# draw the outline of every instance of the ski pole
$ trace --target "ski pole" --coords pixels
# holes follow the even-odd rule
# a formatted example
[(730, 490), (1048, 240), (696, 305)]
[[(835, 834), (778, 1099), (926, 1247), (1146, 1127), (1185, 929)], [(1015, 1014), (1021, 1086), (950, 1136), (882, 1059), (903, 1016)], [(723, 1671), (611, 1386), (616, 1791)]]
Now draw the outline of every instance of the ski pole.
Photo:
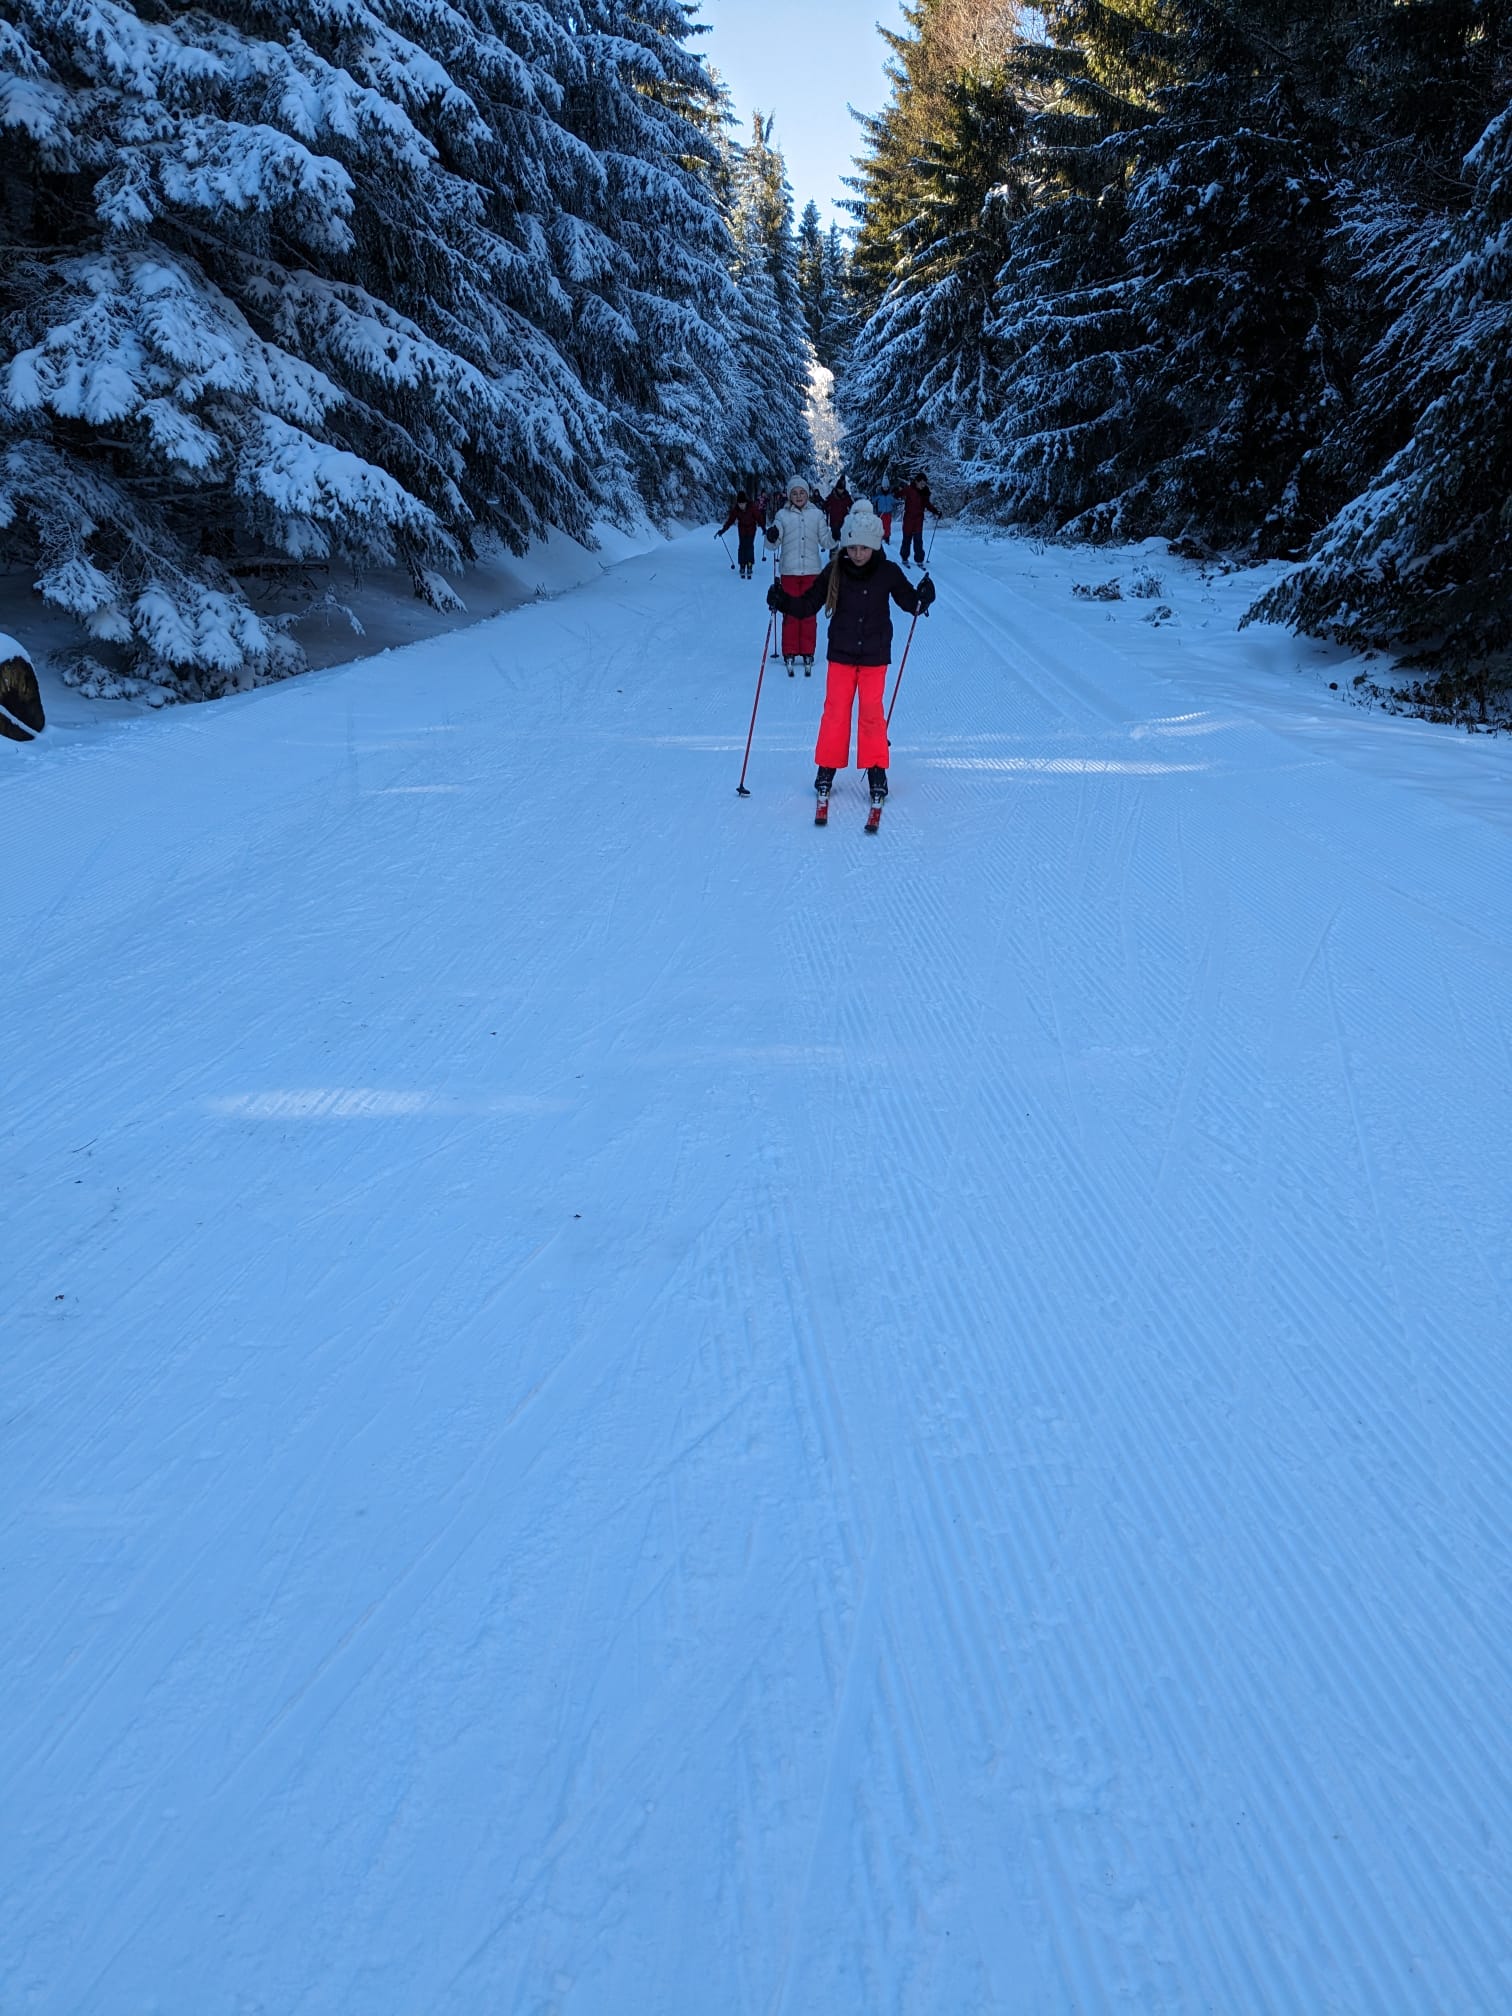
[(940, 528), (941, 514), (936, 513), (936, 524), (932, 529), (928, 548), (925, 556), (924, 565), (927, 572), (935, 540)]
[(889, 728), (893, 710), (896, 702), (918, 618), (917, 612), (911, 622), (891, 699), (888, 705), (885, 717), (885, 728)]
[[(728, 546), (723, 534), (721, 533), (717, 535), (728, 559), (730, 558)], [(733, 559), (729, 559), (732, 571), (735, 571), (736, 564)]]
[(767, 659), (777, 612), (773, 611), (770, 615), (765, 637), (741, 775), (736, 794), (744, 797), (751, 795), (745, 783), (754, 729)]

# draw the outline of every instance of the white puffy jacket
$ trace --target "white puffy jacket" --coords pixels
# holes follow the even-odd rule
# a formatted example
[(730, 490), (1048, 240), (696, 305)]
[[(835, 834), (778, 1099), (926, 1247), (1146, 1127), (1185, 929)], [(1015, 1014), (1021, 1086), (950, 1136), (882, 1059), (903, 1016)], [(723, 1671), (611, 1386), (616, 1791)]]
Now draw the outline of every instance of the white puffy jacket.
[(779, 571), (783, 576), (817, 576), (829, 561), (831, 541), (828, 519), (812, 501), (800, 510), (785, 504), (775, 515), (772, 528), (780, 538)]

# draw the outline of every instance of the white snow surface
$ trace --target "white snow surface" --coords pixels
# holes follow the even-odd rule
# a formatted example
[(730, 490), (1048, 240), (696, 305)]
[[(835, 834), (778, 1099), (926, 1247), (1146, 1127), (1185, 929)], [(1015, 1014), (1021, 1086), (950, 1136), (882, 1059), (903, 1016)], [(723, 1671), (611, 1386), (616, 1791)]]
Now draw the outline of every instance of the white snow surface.
[(1232, 623), (1256, 589), (1163, 563), (1170, 622), (1068, 592), (1151, 555), (1081, 556), (946, 532), (897, 707), (892, 797), (875, 840), (847, 771), (825, 833), (809, 823), (817, 684), (767, 673), (746, 801), (734, 796), (765, 614), (704, 529), (547, 604), (245, 697), (0, 749), (5, 943), (3, 1562), (8, 1654), (0, 1673), (0, 2008), (9, 2016), (382, 2016), (650, 2012), (1330, 2012), (1481, 2016), (1512, 2007), (1512, 1406), (1512, 745), (1342, 708), (1353, 660)]

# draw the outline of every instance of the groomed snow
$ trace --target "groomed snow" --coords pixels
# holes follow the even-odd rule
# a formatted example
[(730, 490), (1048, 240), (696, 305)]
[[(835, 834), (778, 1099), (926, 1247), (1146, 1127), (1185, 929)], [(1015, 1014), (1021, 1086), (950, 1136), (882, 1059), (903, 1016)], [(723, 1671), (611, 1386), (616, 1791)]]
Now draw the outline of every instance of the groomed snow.
[[(747, 802), (734, 797), (763, 617), (705, 529), (548, 604), (238, 700), (0, 749), (5, 1077), (0, 1739), (0, 2009), (36, 2016), (381, 2016), (1187, 2012), (1485, 2016), (1512, 2005), (1512, 1259), (1512, 745), (1344, 709), (1350, 662), (1232, 622), (1255, 590), (1142, 555), (1073, 555), (946, 533), (896, 715), (894, 790), (875, 841), (847, 772), (825, 834), (808, 823), (817, 683), (767, 675)], [(1171, 621), (1069, 589), (1159, 563)]]

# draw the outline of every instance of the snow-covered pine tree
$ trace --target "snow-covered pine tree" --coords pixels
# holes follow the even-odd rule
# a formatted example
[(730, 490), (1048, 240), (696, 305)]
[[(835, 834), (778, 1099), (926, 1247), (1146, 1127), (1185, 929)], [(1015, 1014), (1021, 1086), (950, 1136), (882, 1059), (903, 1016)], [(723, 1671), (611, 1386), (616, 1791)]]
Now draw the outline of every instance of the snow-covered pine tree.
[(1111, 468), (1129, 425), (1130, 373), (1139, 368), (1141, 340), (1124, 241), (1132, 137), (1158, 116), (1153, 92), (1174, 75), (1168, 63), (1149, 64), (1142, 39), (1154, 29), (1158, 0), (1132, 0), (1129, 12), (1096, 0), (1061, 0), (1043, 13), (1044, 38), (1017, 42), (1005, 67), (1013, 90), (1031, 114), (1029, 142), (1014, 167), (1034, 197), (1030, 208), (1010, 229), (987, 337), (997, 359), (997, 395), (964, 473), (981, 507), (1010, 520), (1056, 530), (1108, 497)]
[(903, 27), (878, 29), (889, 52), (886, 69), (891, 94), (879, 114), (855, 113), (863, 138), (855, 176), (846, 179), (853, 194), (845, 205), (857, 222), (848, 283), (858, 324), (874, 311), (908, 262), (909, 250), (901, 237), (918, 211), (918, 169), (928, 143), (942, 134), (950, 91), (963, 76), (988, 73), (1002, 64), (1011, 46), (1020, 11), (1020, 0), (902, 0)]
[(1337, 64), (1343, 0), (1261, 0), (1241, 13), (1212, 0), (1064, 0), (1047, 11), (1048, 42), (1021, 48), (1015, 66), (1024, 90), (1039, 101), (1023, 166), (1041, 199), (1011, 236), (994, 331), (1003, 348), (1002, 399), (975, 467), (981, 494), (1006, 514), (1091, 537), (1191, 534), (1216, 544), (1270, 553), (1293, 545), (1327, 514), (1309, 470), (1309, 451), (1340, 413), (1339, 361), (1348, 314), (1335, 263), (1327, 81)]
[(357, 13), (282, 0), (214, 0), (190, 13), (102, 0), (5, 0), (3, 117), (12, 143), (3, 192), (13, 246), (3, 408), (4, 480), (0, 495), (8, 551), (36, 562), (39, 590), (131, 669), (198, 694), (296, 669), (298, 654), (247, 598), (244, 569), (276, 559), (407, 562), (421, 593), (450, 594), (435, 569), (466, 556), (481, 525), (518, 548), (550, 520), (582, 531), (603, 445), (599, 414), (557, 348), (569, 314), (537, 216), (527, 208), (577, 167), (551, 117), (561, 33), (548, 6), (501, 0), (460, 13), (442, 0), (374, 0)]
[(1158, 115), (1130, 133), (1127, 213), (1121, 249), (1128, 343), (1120, 359), (1125, 387), (1117, 442), (1103, 474), (1104, 493), (1071, 528), (1095, 536), (1193, 535), (1224, 548), (1269, 554), (1297, 546), (1327, 514), (1309, 490), (1307, 456), (1340, 415), (1339, 363), (1346, 313), (1332, 240), (1338, 223), (1328, 162), (1335, 129), (1317, 90), (1327, 74), (1342, 8), (1313, 0), (1259, 0), (1240, 14), (1214, 0), (1168, 0), (1161, 29), (1144, 27), (1139, 46)]
[(731, 471), (740, 479), (784, 481), (789, 474), (809, 468), (814, 453), (805, 415), (812, 356), (798, 283), (792, 201), (781, 151), (772, 144), (772, 121), (758, 112), (753, 119), (751, 143), (736, 150), (732, 178), (735, 195), (732, 229), (737, 248), (733, 274), (738, 296), (735, 324), (743, 377), (744, 431), (731, 445)]
[(857, 461), (879, 471), (928, 455), (937, 465), (942, 447), (954, 456), (974, 454), (981, 422), (995, 410), (996, 388), (987, 333), (1010, 224), (1024, 210), (1025, 196), (1011, 165), (1022, 141), (1025, 116), (1003, 73), (959, 76), (944, 92), (942, 130), (925, 144), (914, 169), (914, 213), (898, 230), (908, 261), (855, 341), (842, 387), (842, 408)]
[(818, 204), (811, 200), (805, 205), (798, 227), (796, 245), (796, 270), (805, 323), (812, 348), (820, 355), (825, 315), (825, 241)]
[(822, 242), (819, 281), (819, 338), (815, 347), (822, 363), (834, 373), (841, 374), (846, 370), (850, 353), (858, 328), (858, 319), (854, 297), (851, 254), (838, 225), (832, 223)]
[(797, 237), (797, 273), (805, 324), (812, 349), (821, 364), (833, 372), (839, 369), (855, 333), (856, 319), (851, 297), (850, 256), (839, 226), (833, 222), (826, 232), (822, 227), (818, 206), (810, 200), (802, 214)]
[(1362, 491), (1325, 527), (1308, 560), (1261, 600), (1250, 614), (1355, 644), (1381, 645), (1446, 669), (1452, 697), (1472, 697), (1484, 713), (1490, 680), (1512, 672), (1512, 349), (1512, 110), (1511, 106), (1496, 115), (1464, 163), (1473, 197), (1467, 210), (1414, 247), (1390, 241), (1389, 258), (1397, 275), (1396, 318), (1361, 375), (1356, 426), (1369, 441), (1397, 435), (1399, 444)]
[(689, 46), (690, 9), (671, 0), (572, 0), (573, 63), (560, 117), (592, 158), (585, 189), (549, 227), (574, 307), (573, 362), (611, 416), (613, 448), (621, 466), (606, 473), (611, 494), (638, 496), (659, 515), (706, 507), (721, 490), (732, 446), (721, 423), (740, 362), (729, 335), (740, 313), (727, 270), (734, 250), (719, 206), (721, 90)]

